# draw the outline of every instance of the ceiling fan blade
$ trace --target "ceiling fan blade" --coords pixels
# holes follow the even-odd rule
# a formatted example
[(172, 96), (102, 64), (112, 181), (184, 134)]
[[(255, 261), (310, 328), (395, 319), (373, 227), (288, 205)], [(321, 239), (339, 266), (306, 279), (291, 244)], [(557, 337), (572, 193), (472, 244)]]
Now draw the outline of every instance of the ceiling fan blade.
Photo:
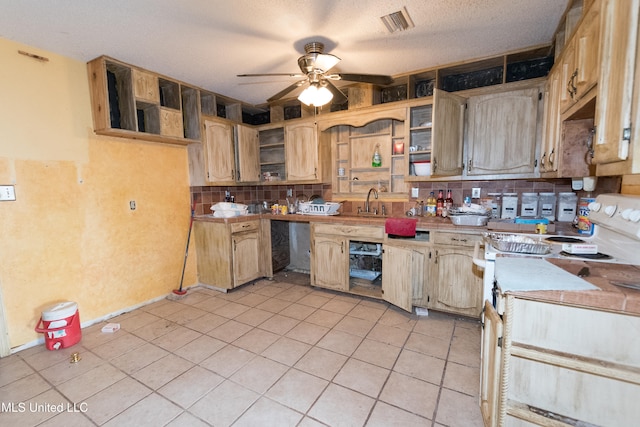
[(308, 81), (306, 80), (301, 80), (289, 86), (268, 99), (267, 98), (267, 102), (272, 102), (277, 100), (281, 98), (285, 95), (306, 83)]
[(275, 76), (279, 76), (294, 77), (298, 78), (305, 77), (307, 76), (305, 74), (297, 73), (268, 73), (264, 74), (238, 74), (237, 77), (254, 77)]
[(336, 73), (330, 76), (327, 76), (327, 78), (331, 78), (337, 80), (342, 80), (358, 82), (365, 83), (370, 83), (378, 85), (388, 85), (393, 83), (394, 79), (390, 76), (383, 75), (363, 74)]
[(327, 88), (333, 95), (332, 103), (339, 104), (337, 105), (342, 104), (347, 101), (347, 97), (341, 90), (328, 80), (324, 80), (327, 84)]

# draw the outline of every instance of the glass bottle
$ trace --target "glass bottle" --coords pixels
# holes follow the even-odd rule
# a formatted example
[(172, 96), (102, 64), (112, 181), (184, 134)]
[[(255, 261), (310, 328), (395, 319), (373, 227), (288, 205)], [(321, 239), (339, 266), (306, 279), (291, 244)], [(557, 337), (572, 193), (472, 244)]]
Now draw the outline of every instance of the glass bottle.
[(437, 202), (435, 195), (433, 191), (431, 191), (429, 196), (427, 199), (427, 203), (426, 210), (427, 216), (436, 216)]
[(443, 190), (439, 190), (438, 195), (438, 197), (436, 203), (436, 216), (442, 217), (443, 215), (444, 203), (445, 203), (444, 194)]
[(443, 212), (443, 216), (448, 214), (450, 209), (453, 208), (453, 204), (452, 193), (450, 189), (447, 190), (447, 195), (445, 199)]

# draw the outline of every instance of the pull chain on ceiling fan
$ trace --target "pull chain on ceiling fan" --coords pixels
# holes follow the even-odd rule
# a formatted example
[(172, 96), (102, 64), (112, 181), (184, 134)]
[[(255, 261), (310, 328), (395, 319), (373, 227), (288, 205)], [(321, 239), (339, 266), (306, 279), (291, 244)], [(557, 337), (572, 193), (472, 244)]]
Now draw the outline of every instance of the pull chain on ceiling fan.
[(320, 106), (327, 104), (333, 99), (338, 104), (344, 103), (347, 99), (346, 95), (329, 80), (340, 80), (381, 85), (389, 85), (394, 81), (391, 76), (367, 74), (352, 74), (340, 73), (326, 74), (341, 60), (337, 56), (324, 53), (324, 44), (320, 42), (310, 42), (305, 45), (305, 54), (298, 58), (298, 65), (303, 74), (295, 73), (245, 74), (237, 75), (241, 77), (276, 76), (297, 77), (304, 77), (306, 78), (293, 84), (269, 98), (266, 102), (272, 102), (277, 100), (303, 85), (309, 85), (300, 95), (298, 99), (307, 105)]

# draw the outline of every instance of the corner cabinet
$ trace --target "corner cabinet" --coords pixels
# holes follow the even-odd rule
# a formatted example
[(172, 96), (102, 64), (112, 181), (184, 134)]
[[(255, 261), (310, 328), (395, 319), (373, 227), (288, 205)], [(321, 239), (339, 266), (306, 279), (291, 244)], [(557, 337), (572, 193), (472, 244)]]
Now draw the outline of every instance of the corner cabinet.
[(197, 271), (199, 283), (222, 289), (231, 289), (261, 277), (272, 277), (269, 221), (257, 219), (229, 223), (225, 221), (216, 222), (204, 221), (194, 221), (194, 235), (197, 253)]
[(190, 182), (192, 186), (234, 185), (246, 182), (258, 182), (260, 173), (258, 160), (257, 135), (255, 130), (249, 126), (239, 125), (225, 119), (214, 117), (202, 116), (203, 124), (203, 143), (193, 143), (188, 145)]
[(96, 134), (181, 145), (186, 145), (200, 140), (200, 91), (179, 81), (144, 70), (107, 57), (103, 56), (90, 61), (87, 65), (88, 69), (94, 127)]
[(468, 103), (468, 143), (466, 176), (492, 175), (519, 175), (532, 178), (536, 170), (536, 151), (542, 113), (542, 95), (539, 87), (523, 89), (470, 97)]

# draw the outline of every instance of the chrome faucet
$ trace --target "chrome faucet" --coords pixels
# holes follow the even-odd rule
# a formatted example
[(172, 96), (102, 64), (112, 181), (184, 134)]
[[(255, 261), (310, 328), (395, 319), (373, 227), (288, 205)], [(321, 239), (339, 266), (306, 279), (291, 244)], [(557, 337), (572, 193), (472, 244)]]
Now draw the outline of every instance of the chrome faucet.
[(369, 189), (366, 199), (365, 204), (365, 213), (370, 213), (370, 196), (373, 191), (374, 195), (374, 199), (378, 199), (378, 191), (374, 188), (373, 187)]

